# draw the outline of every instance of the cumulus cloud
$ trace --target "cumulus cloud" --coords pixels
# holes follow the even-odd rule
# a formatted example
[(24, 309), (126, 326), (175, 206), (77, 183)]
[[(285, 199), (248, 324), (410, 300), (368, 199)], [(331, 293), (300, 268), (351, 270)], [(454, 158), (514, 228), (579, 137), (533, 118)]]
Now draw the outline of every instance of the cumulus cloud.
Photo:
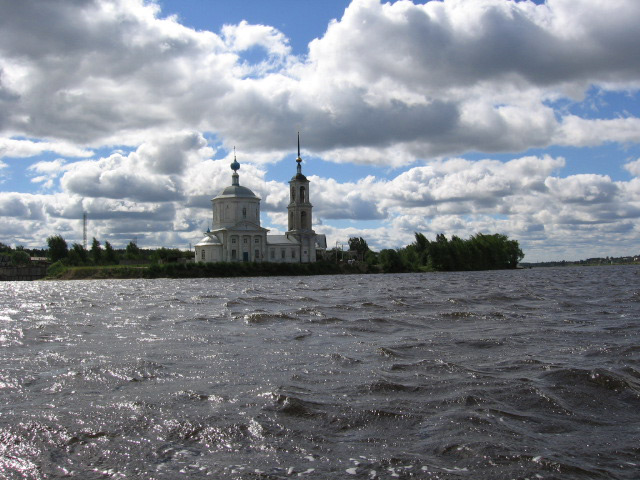
[[(307, 59), (292, 57), (287, 38), (274, 27), (244, 23), (224, 26), (219, 34), (185, 28), (174, 17), (164, 18), (158, 5), (141, 1), (29, 2), (5, 2), (0, 27), (0, 64), (3, 107), (1, 125), (17, 134), (88, 144), (126, 144), (136, 146), (153, 135), (186, 128), (217, 131), (225, 142), (239, 142), (252, 151), (284, 151), (295, 124), (311, 132), (305, 146), (317, 153), (354, 149), (348, 160), (385, 164), (385, 158), (365, 154), (367, 150), (404, 146), (403, 162), (432, 156), (458, 154), (468, 150), (515, 151), (557, 143), (637, 140), (637, 118), (611, 121), (603, 125), (572, 116), (558, 120), (546, 101), (565, 97), (579, 101), (592, 84), (608, 89), (637, 88), (640, 68), (635, 50), (640, 38), (635, 19), (640, 17), (637, 1), (586, 2), (582, 11), (570, 0), (557, 0), (540, 5), (500, 0), (450, 0), (416, 5), (408, 1), (384, 4), (377, 0), (354, 0), (341, 19), (330, 24), (324, 36), (311, 42)], [(251, 64), (241, 53), (256, 47), (263, 50), (267, 58)], [(609, 134), (593, 136), (605, 126)]]
[(63, 189), (77, 195), (88, 197), (102, 197), (116, 199), (127, 199), (145, 202), (155, 202), (183, 200), (182, 183), (182, 173), (192, 164), (205, 159), (213, 153), (206, 141), (200, 134), (189, 132), (174, 133), (174, 135), (143, 143), (137, 150), (125, 156), (119, 153), (115, 153), (106, 158), (81, 161), (68, 165), (60, 181)]
[[(287, 37), (273, 26), (247, 24), (225, 25), (220, 32), (196, 31), (163, 14), (159, 4), (142, 0), (0, 1), (0, 158), (40, 158), (27, 168), (33, 182), (55, 194), (1, 193), (2, 238), (27, 238), (27, 232), (59, 230), (76, 236), (82, 212), (88, 210), (97, 234), (124, 241), (136, 235), (160, 246), (162, 241), (188, 242), (189, 236), (207, 227), (211, 197), (229, 183), (231, 153), (222, 158), (204, 139), (210, 132), (228, 153), (233, 145), (240, 146), (241, 182), (262, 197), (262, 209), (275, 228), (286, 225), (287, 183), (267, 179), (266, 167), (293, 152), (295, 131), (300, 128), (308, 152), (325, 160), (398, 169), (388, 178), (367, 177), (346, 181), (309, 174), (318, 229), (335, 242), (348, 235), (371, 236), (371, 244), (379, 248), (408, 243), (414, 231), (468, 235), (481, 231), (498, 231), (525, 238), (533, 252), (547, 245), (571, 245), (577, 232), (598, 242), (615, 232), (617, 241), (629, 241), (640, 232), (640, 160), (623, 166), (634, 178), (627, 182), (587, 173), (562, 177), (564, 158), (514, 153), (509, 161), (492, 160), (492, 152), (520, 152), (552, 145), (577, 147), (640, 143), (640, 120), (628, 112), (604, 119), (572, 107), (588, 101), (593, 92), (638, 91), (640, 84), (639, 29), (640, 3), (635, 0), (550, 0), (540, 5), (529, 1), (479, 0), (446, 0), (415, 4), (409, 1), (354, 0), (323, 36), (310, 42), (307, 56), (293, 57)], [(463, 158), (469, 151), (485, 153), (487, 159), (474, 161)], [(332, 221), (360, 222), (357, 226), (333, 227)]]
[(68, 157), (89, 157), (93, 155), (91, 151), (79, 147), (67, 142), (58, 142), (36, 141), (24, 139), (4, 138), (0, 138), (0, 158), (7, 157), (21, 158), (32, 157), (39, 155), (45, 152), (51, 152)]
[(628, 171), (634, 176), (636, 177), (640, 177), (640, 159), (639, 159), (632, 162), (630, 162), (624, 165), (624, 168)]

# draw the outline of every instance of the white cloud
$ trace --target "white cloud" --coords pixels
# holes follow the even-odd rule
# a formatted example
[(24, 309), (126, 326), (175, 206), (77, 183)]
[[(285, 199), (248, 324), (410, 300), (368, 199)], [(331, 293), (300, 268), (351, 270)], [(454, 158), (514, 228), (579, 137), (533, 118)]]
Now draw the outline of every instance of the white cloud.
[(178, 200), (184, 200), (182, 189), (182, 175), (187, 168), (205, 159), (213, 153), (206, 141), (201, 135), (193, 132), (180, 132), (156, 140), (143, 143), (138, 149), (126, 156), (116, 153), (106, 158), (81, 161), (68, 165), (60, 181), (63, 189), (72, 193), (87, 197), (100, 197), (141, 201), (158, 202)]
[(7, 157), (21, 158), (34, 157), (45, 152), (51, 152), (68, 157), (89, 157), (93, 155), (93, 152), (76, 146), (68, 142), (57, 142), (37, 141), (21, 139), (5, 138), (0, 138), (0, 158)]
[(593, 146), (600, 145), (607, 142), (630, 143), (640, 143), (640, 119), (636, 118), (598, 119), (594, 120), (581, 118), (574, 115), (567, 115), (563, 119), (560, 127), (555, 134), (554, 143), (561, 145), (568, 145), (578, 147)]
[[(300, 130), (309, 153), (328, 161), (397, 168), (400, 173), (388, 180), (372, 176), (344, 181), (309, 174), (318, 228), (334, 241), (348, 235), (369, 236), (377, 248), (407, 244), (414, 231), (468, 235), (481, 231), (500, 231), (526, 240), (533, 251), (541, 252), (543, 240), (561, 250), (575, 241), (576, 232), (601, 245), (634, 245), (640, 213), (640, 161), (628, 162), (624, 167), (635, 178), (619, 183), (604, 175), (560, 176), (565, 160), (548, 156), (525, 156), (504, 162), (491, 159), (490, 152), (522, 152), (551, 145), (582, 147), (606, 143), (639, 144), (640, 119), (623, 111), (618, 118), (595, 118), (577, 113), (597, 92), (628, 91), (634, 96), (639, 88), (640, 1), (549, 0), (541, 5), (500, 0), (447, 0), (416, 5), (408, 1), (353, 0), (342, 18), (330, 24), (324, 36), (311, 42), (307, 58), (293, 57), (286, 37), (270, 25), (229, 24), (218, 33), (188, 29), (175, 18), (163, 18), (159, 5), (141, 0), (3, 2), (0, 22), (0, 158), (29, 158), (52, 152), (61, 159), (37, 162), (29, 167), (33, 182), (57, 192), (46, 196), (4, 192), (0, 198), (1, 238), (27, 238), (27, 232), (58, 231), (77, 237), (79, 217), (88, 210), (98, 235), (126, 241), (136, 235), (156, 245), (163, 241), (185, 242), (208, 222), (211, 197), (229, 183), (231, 155), (217, 161), (202, 132), (212, 132), (226, 149), (238, 144), (241, 182), (263, 198), (262, 209), (276, 226), (286, 226), (287, 183), (268, 180), (264, 164), (275, 163), (294, 150), (295, 131)], [(333, 227), (333, 220), (371, 222), (371, 228)], [(470, 151), (487, 153), (487, 159), (478, 161), (456, 158)], [(115, 153), (94, 160), (93, 149), (108, 147)], [(0, 161), (3, 173), (11, 168)]]
[[(341, 19), (330, 24), (324, 36), (311, 42), (308, 59), (292, 57), (286, 36), (271, 26), (247, 24), (226, 25), (219, 34), (185, 28), (173, 17), (163, 19), (158, 6), (138, 0), (70, 3), (52, 0), (43, 4), (12, 2), (4, 7), (0, 40), (2, 127), (19, 135), (96, 145), (108, 143), (136, 145), (176, 129), (212, 130), (220, 134), (227, 146), (231, 141), (259, 153), (285, 151), (297, 126), (308, 132), (304, 144), (315, 153), (340, 152), (345, 161), (382, 164), (458, 154), (471, 149), (483, 151), (518, 151), (558, 142), (563, 144), (637, 140), (637, 118), (609, 120), (604, 124), (569, 116), (559, 122), (545, 101), (567, 96), (580, 100), (591, 84), (610, 89), (638, 87), (640, 64), (634, 53), (640, 38), (636, 25), (640, 12), (636, 1), (587, 2), (582, 12), (569, 0), (557, 0), (541, 5), (500, 0), (449, 0), (442, 2), (381, 4), (379, 0), (354, 0)], [(253, 48), (263, 48), (267, 58), (251, 65), (241, 54)], [(409, 153), (397, 157), (372, 153), (381, 151)], [(609, 132), (603, 135), (590, 135), (603, 127)]]
[(244, 20), (237, 25), (224, 25), (221, 32), (225, 44), (230, 51), (239, 52), (245, 51), (257, 46), (264, 48), (269, 56), (281, 57), (285, 57), (290, 54), (291, 49), (287, 38), (279, 31), (273, 27), (265, 25), (252, 25)]
[(624, 165), (624, 168), (628, 171), (634, 176), (636, 177), (640, 177), (640, 159), (635, 160)]

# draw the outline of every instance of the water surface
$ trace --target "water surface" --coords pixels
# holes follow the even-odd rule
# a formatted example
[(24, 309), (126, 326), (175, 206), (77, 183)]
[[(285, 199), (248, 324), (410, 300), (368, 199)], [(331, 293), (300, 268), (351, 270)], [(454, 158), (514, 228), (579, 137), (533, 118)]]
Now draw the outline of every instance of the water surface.
[(0, 283), (0, 477), (11, 479), (104, 478), (151, 479), (198, 478), (263, 479), (305, 478), (314, 479), (360, 478), (489, 479), (515, 478), (636, 479), (640, 477), (640, 303), (640, 267), (540, 269), (499, 272), (175, 280), (119, 280)]

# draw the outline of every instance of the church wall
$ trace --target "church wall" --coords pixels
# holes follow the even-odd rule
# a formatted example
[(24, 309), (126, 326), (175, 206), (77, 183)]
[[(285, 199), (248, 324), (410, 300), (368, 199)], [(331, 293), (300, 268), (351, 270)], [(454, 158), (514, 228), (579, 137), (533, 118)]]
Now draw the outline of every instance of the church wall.
[(222, 261), (222, 246), (218, 245), (204, 245), (206, 246), (196, 247), (195, 253), (196, 255), (195, 261), (199, 262), (217, 262)]
[(267, 249), (267, 256), (266, 261), (273, 263), (300, 263), (300, 248), (297, 244), (293, 246), (289, 245), (279, 245), (269, 245)]

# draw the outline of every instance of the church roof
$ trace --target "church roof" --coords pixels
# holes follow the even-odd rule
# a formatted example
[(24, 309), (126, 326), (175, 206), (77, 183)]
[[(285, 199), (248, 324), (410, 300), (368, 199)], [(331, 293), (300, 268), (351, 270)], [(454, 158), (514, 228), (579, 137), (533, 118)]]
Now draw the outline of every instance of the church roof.
[(241, 197), (248, 198), (259, 198), (250, 189), (243, 186), (237, 185), (232, 185), (223, 189), (215, 198)]
[(267, 235), (267, 245), (299, 245), (300, 242), (294, 238), (286, 235)]
[(218, 237), (213, 234), (207, 234), (203, 239), (198, 242), (195, 246), (217, 245), (222, 245), (222, 244), (218, 238)]
[(232, 198), (236, 197), (245, 198), (251, 198), (260, 199), (251, 190), (245, 187), (239, 185), (239, 176), (237, 172), (240, 168), (240, 164), (237, 161), (235, 155), (235, 146), (234, 149), (234, 161), (230, 166), (233, 171), (232, 180), (232, 185), (229, 186), (223, 189), (214, 199), (223, 198)]

